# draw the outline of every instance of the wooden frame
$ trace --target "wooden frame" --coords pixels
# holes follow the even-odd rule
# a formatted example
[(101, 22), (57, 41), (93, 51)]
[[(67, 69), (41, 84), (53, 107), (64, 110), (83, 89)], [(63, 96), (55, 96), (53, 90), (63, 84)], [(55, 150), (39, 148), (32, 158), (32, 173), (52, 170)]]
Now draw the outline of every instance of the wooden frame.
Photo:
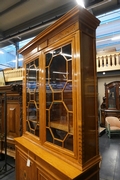
[[(119, 89), (120, 85), (120, 81), (115, 81), (111, 82), (107, 84), (105, 84), (105, 97), (103, 97), (103, 103), (101, 105), (101, 126), (104, 126), (105, 128), (105, 118), (108, 116), (114, 116), (119, 118), (120, 116), (120, 89), (119, 91), (120, 87)], [(111, 96), (115, 95), (114, 96), (114, 97)]]

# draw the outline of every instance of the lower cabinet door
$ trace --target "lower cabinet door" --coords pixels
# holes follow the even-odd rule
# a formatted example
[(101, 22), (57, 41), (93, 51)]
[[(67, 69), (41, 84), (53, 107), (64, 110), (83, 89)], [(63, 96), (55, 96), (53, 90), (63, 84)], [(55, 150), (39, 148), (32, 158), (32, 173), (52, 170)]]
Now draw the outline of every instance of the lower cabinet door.
[(36, 180), (50, 180), (50, 178), (46, 177), (45, 173), (44, 173), (39, 169), (37, 169), (37, 173), (38, 179)]
[(16, 153), (16, 180), (37, 180), (37, 177), (35, 173), (35, 162), (29, 157), (17, 149), (15, 150), (17, 150)]

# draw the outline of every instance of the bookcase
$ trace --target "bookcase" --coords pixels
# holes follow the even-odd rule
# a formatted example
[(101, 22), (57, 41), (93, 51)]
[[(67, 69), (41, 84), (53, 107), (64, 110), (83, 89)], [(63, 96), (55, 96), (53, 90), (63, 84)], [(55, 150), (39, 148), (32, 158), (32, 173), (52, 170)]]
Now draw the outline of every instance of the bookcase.
[(55, 180), (80, 179), (99, 180), (99, 165), (100, 159), (98, 141), (98, 115), (97, 103), (98, 99), (96, 71), (96, 29), (100, 22), (84, 8), (76, 6), (57, 21), (37, 36), (19, 51), (24, 57), (23, 100), (23, 134), (21, 137), (15, 138), (16, 146), (16, 179), (19, 180), (23, 179), (36, 180)]

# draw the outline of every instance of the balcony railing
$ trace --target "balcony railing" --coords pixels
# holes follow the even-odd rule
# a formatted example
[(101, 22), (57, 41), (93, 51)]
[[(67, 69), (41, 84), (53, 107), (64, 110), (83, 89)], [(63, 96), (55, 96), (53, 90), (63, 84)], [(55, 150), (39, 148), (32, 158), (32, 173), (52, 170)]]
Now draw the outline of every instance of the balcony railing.
[(4, 73), (5, 78), (5, 82), (18, 81), (23, 80), (23, 68), (19, 68), (21, 69), (7, 70), (5, 70)]
[[(111, 52), (102, 54), (96, 56), (97, 72), (110, 71), (120, 70), (120, 52)], [(7, 82), (18, 81), (23, 80), (23, 68), (19, 68), (21, 69), (7, 70), (4, 71), (5, 78), (5, 82)]]
[(116, 52), (110, 53), (111, 52), (107, 53), (103, 55), (104, 54), (100, 55), (97, 55), (96, 59), (97, 63), (97, 72), (106, 71), (111, 71), (120, 70), (120, 52)]

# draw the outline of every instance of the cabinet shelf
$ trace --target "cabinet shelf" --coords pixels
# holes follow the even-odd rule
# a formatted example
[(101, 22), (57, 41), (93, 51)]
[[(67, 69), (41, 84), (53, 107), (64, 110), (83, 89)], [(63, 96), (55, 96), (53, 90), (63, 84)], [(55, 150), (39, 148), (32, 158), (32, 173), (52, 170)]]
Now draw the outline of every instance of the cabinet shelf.
[(68, 128), (70, 127), (69, 126), (67, 123), (62, 120), (62, 123), (60, 120), (56, 121), (58, 120), (50, 122), (50, 127), (57, 129), (62, 130), (66, 132), (69, 132), (69, 129), (70, 129), (71, 134), (72, 132), (73, 134), (73, 127)]

